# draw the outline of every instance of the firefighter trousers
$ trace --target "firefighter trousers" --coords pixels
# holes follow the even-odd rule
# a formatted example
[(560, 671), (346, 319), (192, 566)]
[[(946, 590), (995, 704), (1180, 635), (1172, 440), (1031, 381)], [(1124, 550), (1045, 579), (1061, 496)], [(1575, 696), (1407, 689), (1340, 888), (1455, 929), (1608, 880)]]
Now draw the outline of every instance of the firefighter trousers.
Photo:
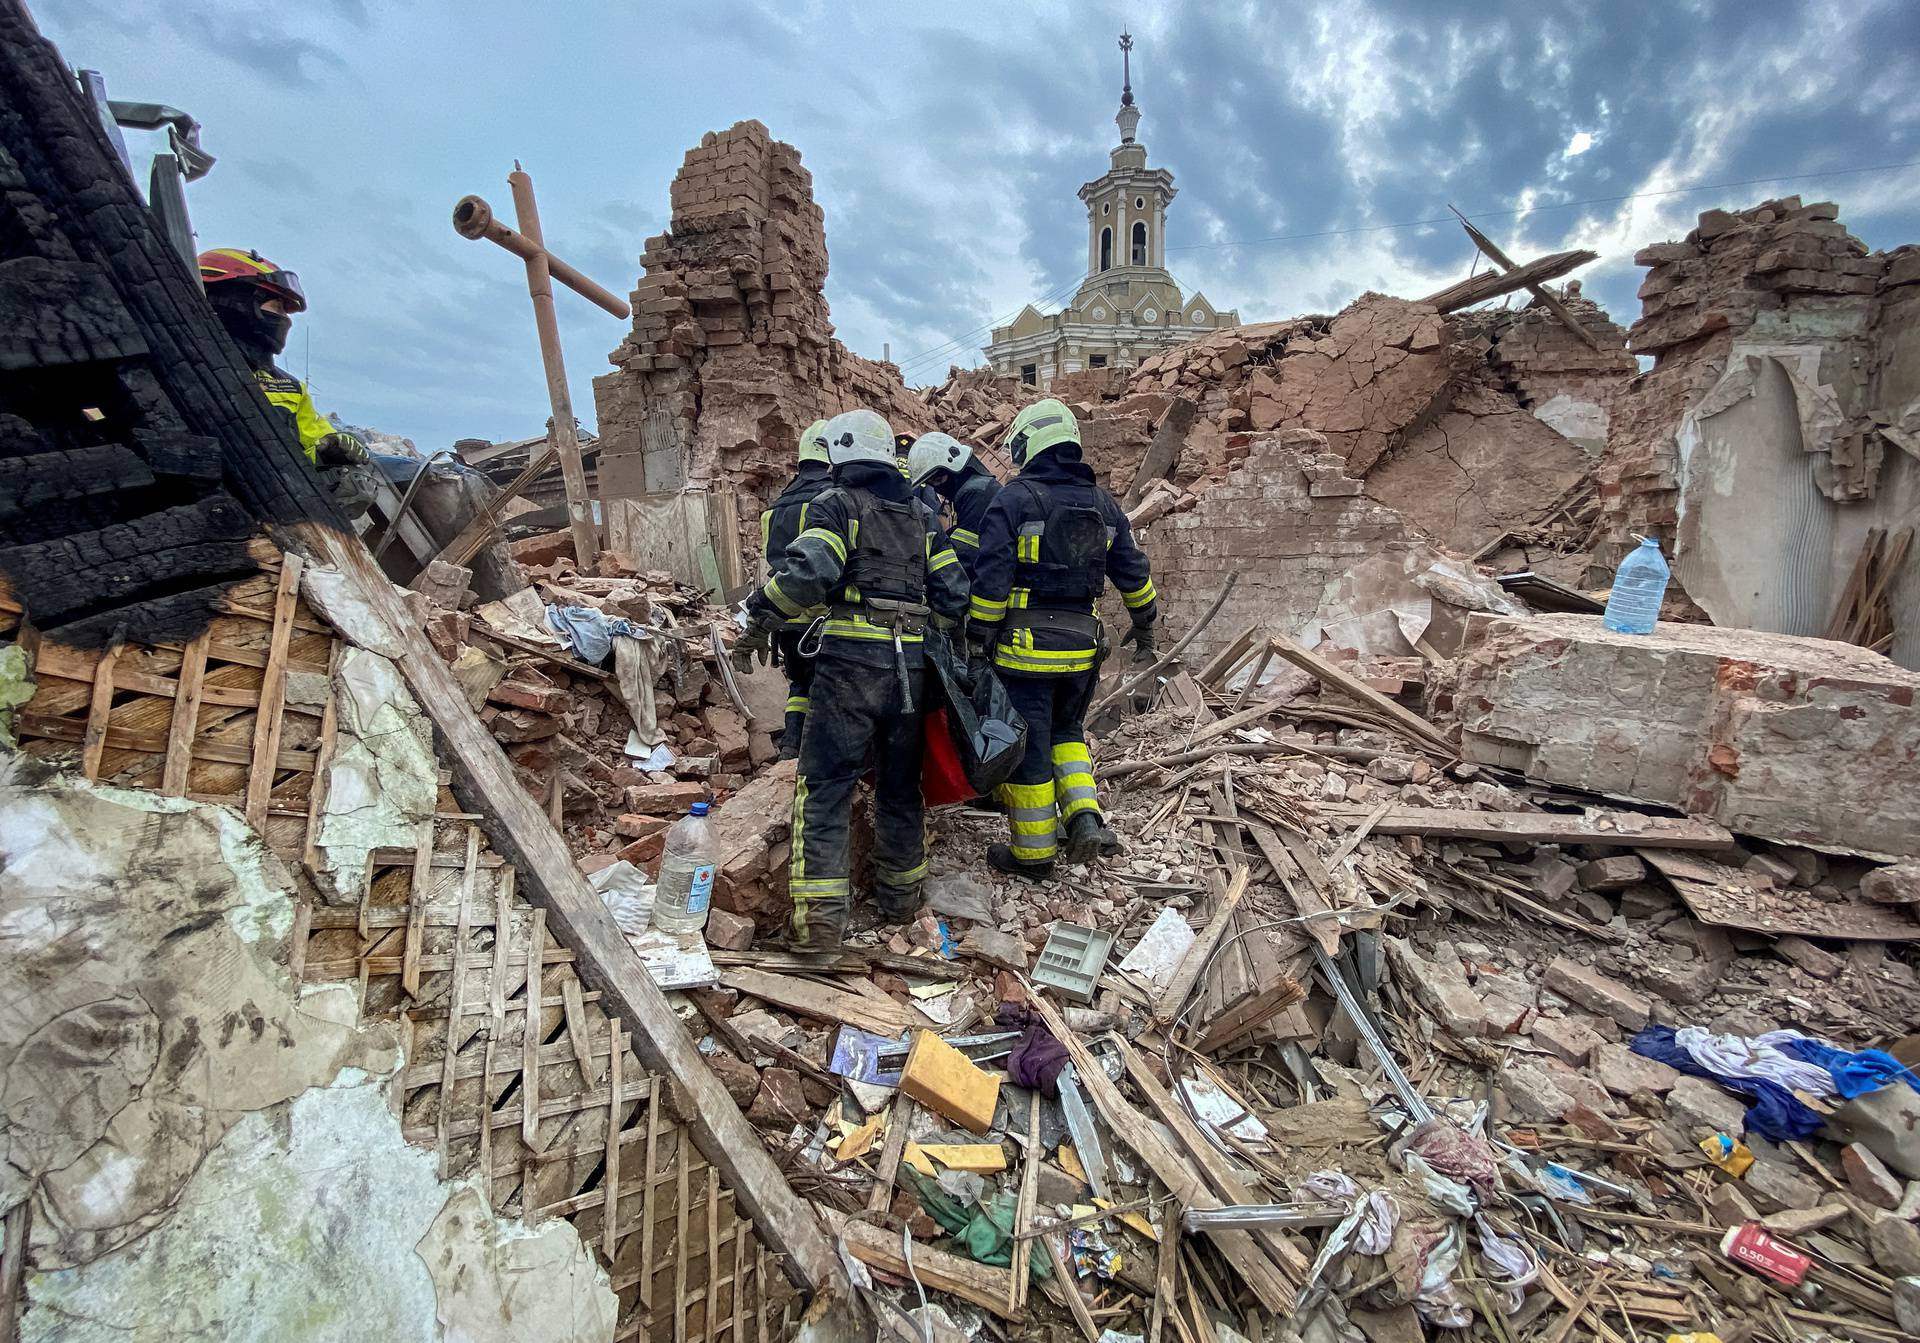
[(924, 670), (911, 669), (913, 711), (908, 713), (895, 670), (836, 654), (830, 635), (818, 656), (795, 784), (790, 869), (796, 942), (833, 944), (844, 931), (851, 908), (849, 829), (854, 791), (870, 760), (875, 770), (872, 865), (874, 894), (895, 911), (915, 902), (927, 871), (921, 786)]
[(810, 703), (810, 694), (814, 676), (814, 658), (800, 655), (799, 648), (805, 633), (804, 628), (774, 634), (774, 643), (788, 682), (788, 696), (786, 701), (779, 755), (780, 759), (797, 759)]
[(1082, 811), (1100, 815), (1089, 750), (1085, 740), (1084, 721), (1098, 677), (1098, 668), (1082, 672), (1028, 675), (1005, 669), (998, 671), (1013, 705), (1028, 727), (1025, 754), (1009, 780), (998, 788), (998, 796), (1008, 809), (1013, 857), (1023, 862), (1050, 862), (1056, 855), (1059, 833)]

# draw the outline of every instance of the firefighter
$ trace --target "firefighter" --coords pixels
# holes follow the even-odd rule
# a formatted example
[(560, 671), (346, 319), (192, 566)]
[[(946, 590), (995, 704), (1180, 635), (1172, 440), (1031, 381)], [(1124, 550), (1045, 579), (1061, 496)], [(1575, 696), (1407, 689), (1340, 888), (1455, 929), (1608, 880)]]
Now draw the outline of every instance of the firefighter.
[[(901, 475), (911, 478), (911, 453), (916, 440), (915, 434), (899, 433), (894, 436), (894, 453)], [(927, 511), (930, 517), (938, 521), (941, 509), (940, 496), (932, 489), (915, 482), (913, 490), (914, 497)]]
[[(770, 575), (776, 569), (789, 544), (808, 526), (810, 504), (830, 485), (830, 469), (825, 436), (827, 420), (817, 420), (802, 433), (798, 446), (798, 465), (794, 477), (761, 518), (762, 549)], [(774, 656), (786, 671), (788, 689), (779, 759), (797, 759), (809, 703), (809, 693), (814, 671), (813, 659), (799, 651), (808, 627), (825, 612), (813, 607), (795, 617), (784, 617), (773, 637)]]
[(1124, 512), (1082, 460), (1077, 422), (1064, 404), (1049, 397), (1019, 412), (1004, 445), (1019, 474), (1002, 488), (985, 513), (972, 585), (968, 639), (976, 657), (990, 657), (1028, 728), (1026, 755), (998, 794), (1010, 813), (1011, 843), (990, 845), (988, 861), (1001, 871), (1040, 879), (1051, 873), (1063, 831), (1066, 860), (1081, 863), (1119, 848), (1100, 811), (1083, 722), (1105, 653), (1105, 633), (1095, 607), (1107, 580), (1119, 590), (1130, 616), (1137, 660), (1151, 660), (1156, 603), (1148, 560), (1134, 540)]
[(916, 488), (929, 487), (951, 504), (954, 520), (946, 535), (971, 580), (979, 552), (979, 531), (988, 508), (1001, 489), (998, 481), (968, 446), (937, 430), (916, 440), (909, 454), (909, 479)]
[(871, 757), (875, 772), (872, 900), (883, 923), (906, 922), (916, 910), (927, 867), (921, 790), (924, 634), (929, 623), (948, 629), (965, 613), (967, 585), (957, 558), (936, 525), (925, 518), (893, 456), (891, 429), (878, 413), (860, 409), (835, 416), (826, 427), (832, 486), (810, 502), (806, 524), (774, 564), (776, 571), (747, 601), (745, 630), (733, 653), (737, 661), (766, 649), (775, 630), (817, 604), (829, 607), (815, 654), (815, 673), (795, 784), (790, 869), (794, 945), (805, 950), (832, 950), (844, 937), (851, 912), (849, 825), (853, 792)]
[(290, 416), (301, 447), (346, 516), (357, 519), (371, 507), (375, 481), (368, 451), (357, 436), (338, 430), (318, 412), (306, 386), (274, 363), (290, 335), (292, 316), (307, 309), (297, 276), (250, 250), (222, 247), (199, 254), (198, 265), (205, 292), (219, 319), (246, 359), (268, 402)]

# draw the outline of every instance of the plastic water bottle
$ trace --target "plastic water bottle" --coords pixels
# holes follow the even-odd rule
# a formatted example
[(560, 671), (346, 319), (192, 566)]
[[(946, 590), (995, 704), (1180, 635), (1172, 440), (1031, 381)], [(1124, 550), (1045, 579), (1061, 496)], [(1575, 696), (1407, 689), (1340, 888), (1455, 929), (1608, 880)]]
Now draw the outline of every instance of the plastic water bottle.
[(1641, 537), (1637, 548), (1626, 557), (1617, 570), (1603, 618), (1604, 627), (1610, 631), (1632, 634), (1650, 634), (1655, 627), (1671, 572), (1655, 538)]
[(688, 814), (670, 828), (665, 839), (653, 913), (653, 926), (672, 934), (700, 933), (707, 920), (715, 872), (715, 845), (708, 817), (709, 803), (693, 803)]

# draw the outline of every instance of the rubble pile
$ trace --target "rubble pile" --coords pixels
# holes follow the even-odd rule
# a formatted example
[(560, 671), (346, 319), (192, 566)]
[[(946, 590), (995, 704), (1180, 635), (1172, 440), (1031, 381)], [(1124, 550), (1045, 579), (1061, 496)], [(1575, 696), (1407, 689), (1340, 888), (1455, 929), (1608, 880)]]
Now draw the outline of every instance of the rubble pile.
[[(1462, 756), (1450, 726), (1419, 714), (1420, 659), (1322, 656), (1247, 631), (1205, 669), (1171, 675), (1157, 708), (1133, 717), (1098, 708), (1096, 762), (1122, 855), (1036, 886), (992, 873), (976, 857), (1005, 821), (964, 806), (935, 814), (927, 906), (912, 926), (859, 933), (837, 958), (794, 956), (761, 918), (718, 924), (715, 987), (689, 991), (682, 1012), (712, 1066), (855, 1257), (966, 1332), (984, 1311), (1019, 1336), (1150, 1333), (1285, 1338), (1322, 1328), (1379, 1343), (1467, 1327), (1510, 1338), (1567, 1327), (1567, 1337), (1687, 1334), (1888, 1337), (1911, 1326), (1920, 1158), (1902, 1118), (1920, 1107), (1891, 1056), (1861, 1052), (1899, 1040), (1919, 1016), (1920, 869), (1749, 837), (1673, 810), (1614, 802)], [(1880, 1079), (1846, 1092), (1804, 1059), (1778, 1095), (1744, 1079), (1805, 1037), (1805, 1055)], [(1793, 1284), (1763, 1277), (1742, 1254), (1763, 1231), (1812, 1261)], [(788, 780), (782, 765), (734, 833), (771, 832)], [(1825, 910), (1827, 927), (1766, 932), (1769, 911)], [(1883, 921), (1843, 935), (1840, 911), (1875, 907)], [(1911, 1064), (1920, 1040), (1892, 1047)]]
[[(1920, 348), (1920, 247), (1873, 253), (1840, 222), (1838, 206), (1787, 197), (1741, 211), (1707, 210), (1684, 239), (1641, 248), (1643, 314), (1628, 333), (1628, 349), (1655, 362), (1619, 394), (1598, 475), (1605, 515), (1592, 558), (1596, 571), (1610, 572), (1639, 533), (1670, 537), (1677, 586), (1718, 623), (1798, 634), (1822, 634), (1872, 530), (1910, 526), (1920, 454), (1920, 385), (1913, 374)], [(1747, 522), (1790, 510), (1807, 542), (1783, 557), (1778, 537)], [(1920, 664), (1920, 634), (1907, 619), (1893, 655), (1906, 666)], [(1911, 593), (1917, 560), (1910, 552), (1898, 586)]]
[[(502, 601), (474, 603), (465, 588), (463, 571), (436, 561), (432, 582), (415, 585), (429, 639), (456, 675), (481, 720), (501, 744), (526, 791), (546, 806), (589, 873), (621, 859), (656, 872), (667, 827), (693, 803), (742, 790), (751, 774), (774, 760), (775, 748), (766, 723), (750, 723), (746, 705), (732, 696), (712, 630), (717, 623), (733, 630), (730, 615), (666, 574), (639, 572), (617, 552), (602, 552), (595, 574), (579, 574), (568, 551), (538, 563), (543, 536), (515, 545), (531, 585)], [(559, 624), (549, 611), (567, 613)]]
[(724, 482), (741, 492), (742, 547), (757, 551), (757, 515), (782, 485), (801, 432), (809, 422), (857, 405), (879, 410), (899, 430), (925, 430), (934, 427), (919, 396), (907, 390), (895, 366), (856, 356), (835, 339), (823, 290), (828, 264), (823, 217), (797, 149), (776, 140), (759, 121), (743, 121), (690, 149), (671, 189), (672, 218), (667, 232), (646, 240), (644, 274), (632, 295), (634, 330), (609, 357), (617, 371), (595, 378), (603, 498), (677, 490), (687, 483)]

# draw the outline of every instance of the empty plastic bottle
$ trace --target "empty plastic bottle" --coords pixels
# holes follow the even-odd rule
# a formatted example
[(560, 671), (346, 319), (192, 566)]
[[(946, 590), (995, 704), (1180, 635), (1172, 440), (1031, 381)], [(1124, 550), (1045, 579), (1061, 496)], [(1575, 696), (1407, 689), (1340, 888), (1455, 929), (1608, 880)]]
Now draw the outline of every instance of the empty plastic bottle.
[(1611, 631), (1632, 634), (1650, 634), (1655, 627), (1671, 572), (1655, 538), (1641, 537), (1637, 548), (1628, 555), (1618, 567), (1603, 618), (1604, 627)]
[(667, 833), (656, 892), (652, 923), (657, 928), (676, 935), (700, 932), (707, 921), (715, 870), (715, 846), (708, 817), (709, 803), (693, 803), (687, 816), (676, 822)]

